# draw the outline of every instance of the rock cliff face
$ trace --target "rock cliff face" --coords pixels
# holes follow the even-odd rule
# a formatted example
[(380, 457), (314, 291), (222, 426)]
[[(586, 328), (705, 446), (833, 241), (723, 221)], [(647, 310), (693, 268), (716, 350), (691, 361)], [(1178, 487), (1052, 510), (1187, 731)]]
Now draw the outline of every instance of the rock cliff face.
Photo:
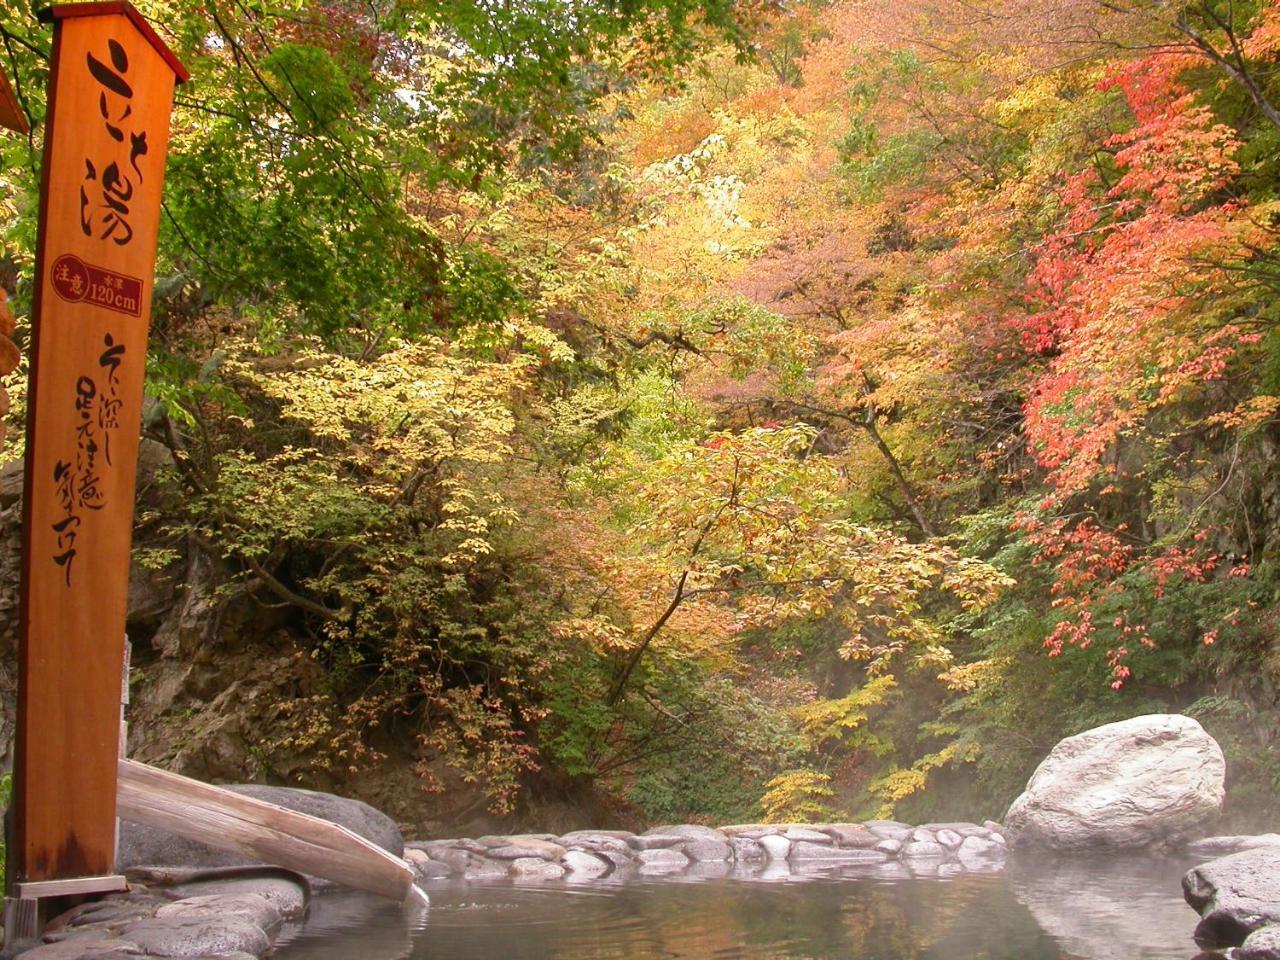
[[(226, 566), (192, 543), (162, 543), (179, 551), (179, 558), (163, 570), (148, 569), (135, 561), (130, 572), (127, 630), (133, 649), (129, 708), (129, 757), (212, 783), (256, 782), (326, 791), (356, 798), (383, 810), (415, 835), (444, 835), (465, 831), (486, 833), (514, 826), (511, 820), (487, 815), (484, 794), (439, 760), (424, 764), (446, 789), (428, 794), (416, 770), (423, 765), (414, 728), (374, 731), (369, 752), (359, 763), (335, 762), (333, 743), (307, 726), (317, 712), (341, 712), (324, 666), (312, 654), (315, 645), (284, 612), (257, 602)], [(21, 461), (0, 466), (0, 769), (10, 769), (16, 705), (22, 475)], [(551, 783), (528, 818), (565, 828), (616, 820), (590, 792), (557, 791)], [(140, 452), (139, 486), (143, 503), (157, 472), (172, 463), (165, 447), (144, 438)], [(135, 548), (150, 546), (145, 526), (136, 536)]]
[(1012, 842), (1064, 850), (1096, 848), (1142, 848), (1177, 844), (1204, 834), (1206, 826), (1220, 813), (1224, 799), (1225, 762), (1220, 747), (1195, 720), (1182, 715), (1148, 715), (1102, 726), (1061, 741), (1035, 771), (1024, 793), (1012, 804), (1004, 821)]

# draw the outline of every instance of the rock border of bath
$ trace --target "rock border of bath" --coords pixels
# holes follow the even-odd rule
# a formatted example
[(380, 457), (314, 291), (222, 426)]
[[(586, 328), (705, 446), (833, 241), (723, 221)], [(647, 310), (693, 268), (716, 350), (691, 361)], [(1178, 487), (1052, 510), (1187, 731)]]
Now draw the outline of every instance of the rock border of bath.
[(26, 960), (137, 960), (138, 956), (220, 960), (252, 960), (267, 955), (287, 922), (304, 920), (311, 894), (307, 879), (268, 867), (229, 871), (185, 871), (187, 879), (162, 869), (140, 871), (130, 877), (130, 889), (79, 905), (51, 920), (40, 940), (15, 954)]
[[(837, 871), (872, 876), (893, 872), (901, 876), (941, 877), (1002, 870), (1008, 851), (1003, 827), (997, 823), (932, 823), (917, 827), (896, 821), (877, 820), (860, 823), (798, 824), (739, 824), (718, 828), (689, 824), (657, 827), (640, 834), (619, 830), (581, 830), (563, 834), (523, 834), (406, 842), (404, 856), (429, 890), (430, 881), (590, 882), (632, 876), (663, 878), (727, 876), (772, 879), (781, 873), (811, 875)], [(131, 890), (82, 905), (52, 920), (41, 942), (18, 954), (25, 960), (123, 960), (140, 956), (248, 960), (268, 954), (285, 923), (303, 919), (310, 893), (307, 880), (267, 868), (224, 868), (210, 870), (145, 868), (130, 871)]]
[(508, 877), (518, 881), (568, 880), (576, 882), (598, 880), (616, 875), (667, 876), (694, 873), (705, 876), (717, 867), (740, 874), (782, 867), (794, 873), (837, 869), (898, 867), (919, 876), (953, 875), (962, 872), (989, 872), (1003, 867), (1008, 851), (1004, 829), (999, 823), (931, 823), (916, 827), (896, 821), (875, 820), (858, 823), (800, 824), (739, 824), (715, 828), (691, 824), (659, 826), (639, 834), (620, 830), (581, 830), (563, 834), (524, 834), (410, 842), (405, 844), (405, 857), (423, 881), (442, 879), (491, 880)]

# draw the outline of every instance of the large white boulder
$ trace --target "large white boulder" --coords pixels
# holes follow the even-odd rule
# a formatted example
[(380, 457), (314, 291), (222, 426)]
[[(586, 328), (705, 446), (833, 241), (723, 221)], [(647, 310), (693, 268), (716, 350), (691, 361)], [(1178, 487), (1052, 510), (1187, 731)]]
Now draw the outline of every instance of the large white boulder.
[(1194, 719), (1179, 715), (1147, 715), (1098, 727), (1061, 741), (1035, 771), (1024, 792), (1009, 809), (1004, 822), (1012, 842), (1062, 849), (1081, 849), (1093, 847), (1134, 848), (1177, 843), (1202, 834), (1201, 828), (1220, 812), (1224, 798), (1225, 763), (1220, 747)]

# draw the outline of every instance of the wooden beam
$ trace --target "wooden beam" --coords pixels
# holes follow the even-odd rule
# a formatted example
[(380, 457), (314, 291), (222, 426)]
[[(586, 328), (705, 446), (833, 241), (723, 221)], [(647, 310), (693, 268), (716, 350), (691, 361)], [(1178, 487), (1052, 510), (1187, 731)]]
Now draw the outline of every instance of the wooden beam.
[(403, 902), (426, 903), (426, 895), (415, 886), (415, 872), (409, 864), (342, 826), (121, 757), (118, 775), (118, 810), (120, 818), (166, 830), (183, 837), (275, 865)]
[(7, 77), (0, 67), (0, 125), (23, 134), (29, 132), (29, 127), (25, 116), (14, 94)]

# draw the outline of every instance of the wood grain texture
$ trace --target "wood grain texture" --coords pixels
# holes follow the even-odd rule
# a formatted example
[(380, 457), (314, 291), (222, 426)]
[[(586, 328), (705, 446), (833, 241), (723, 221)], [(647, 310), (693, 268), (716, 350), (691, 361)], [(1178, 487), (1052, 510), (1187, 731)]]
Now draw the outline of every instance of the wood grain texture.
[(119, 813), (123, 819), (169, 831), (182, 837), (269, 863), (402, 902), (425, 900), (414, 884), (415, 874), (411, 865), (340, 825), (133, 761), (119, 760)]
[(6, 75), (0, 68), (0, 125), (19, 133), (28, 133), (29, 127), (25, 115), (21, 109)]
[(14, 791), (14, 842), (8, 846), (10, 884), (110, 874), (114, 871), (116, 766), (119, 749), (119, 703), (139, 430), (155, 252), (175, 74), (170, 63), (120, 3), (57, 20), (46, 127), (34, 297), (24, 507), (19, 688)]

